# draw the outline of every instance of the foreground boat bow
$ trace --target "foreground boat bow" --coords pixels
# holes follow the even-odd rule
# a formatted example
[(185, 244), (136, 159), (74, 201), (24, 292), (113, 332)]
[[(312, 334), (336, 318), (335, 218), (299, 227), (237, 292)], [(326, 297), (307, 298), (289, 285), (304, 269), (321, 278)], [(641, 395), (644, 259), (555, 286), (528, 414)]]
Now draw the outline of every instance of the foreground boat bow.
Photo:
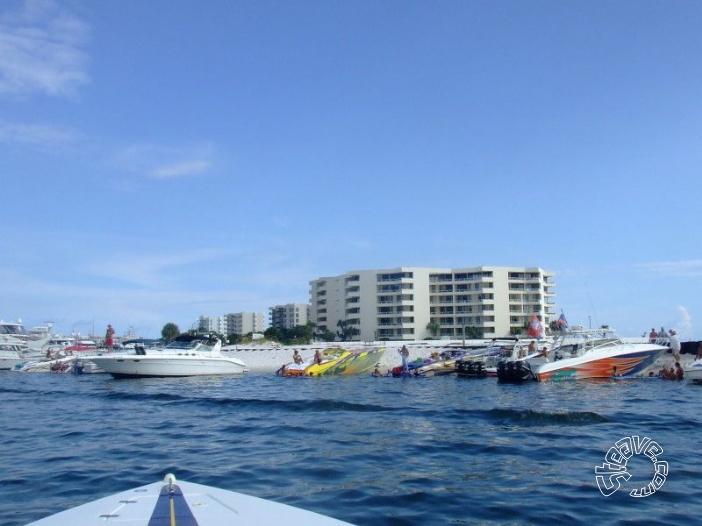
[(32, 523), (26, 526), (86, 526), (110, 524), (126, 524), (132, 526), (224, 526), (236, 525), (247, 526), (285, 525), (296, 526), (341, 526), (350, 524), (326, 516), (287, 505), (213, 487), (184, 481), (176, 481), (175, 475), (167, 474), (163, 481), (143, 486), (94, 501), (53, 515)]

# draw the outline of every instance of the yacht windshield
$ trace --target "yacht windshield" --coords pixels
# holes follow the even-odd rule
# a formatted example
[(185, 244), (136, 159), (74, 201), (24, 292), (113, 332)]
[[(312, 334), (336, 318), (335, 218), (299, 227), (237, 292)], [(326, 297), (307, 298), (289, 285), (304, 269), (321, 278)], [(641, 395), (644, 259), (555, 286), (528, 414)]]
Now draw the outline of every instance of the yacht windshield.
[(0, 326), (0, 334), (21, 335), (25, 335), (26, 333), (23, 326), (19, 324), (8, 324), (2, 323)]

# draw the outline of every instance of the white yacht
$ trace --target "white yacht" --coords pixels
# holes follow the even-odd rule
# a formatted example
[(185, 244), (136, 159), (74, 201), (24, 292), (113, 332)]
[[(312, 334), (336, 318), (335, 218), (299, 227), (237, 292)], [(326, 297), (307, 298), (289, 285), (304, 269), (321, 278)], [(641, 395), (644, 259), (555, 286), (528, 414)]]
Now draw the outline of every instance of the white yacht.
[(246, 369), (245, 365), (240, 359), (224, 356), (221, 352), (221, 343), (218, 339), (200, 335), (181, 335), (170, 344), (162, 348), (152, 348), (147, 350), (142, 347), (138, 347), (135, 354), (127, 354), (121, 353), (85, 356), (84, 360), (90, 360), (102, 370), (109, 373), (116, 378), (151, 377), (179, 377), (209, 375), (234, 375), (243, 374)]
[(21, 320), (14, 322), (5, 321), (0, 319), (0, 343), (5, 343), (14, 344), (25, 343), (30, 340), (30, 336), (23, 324)]

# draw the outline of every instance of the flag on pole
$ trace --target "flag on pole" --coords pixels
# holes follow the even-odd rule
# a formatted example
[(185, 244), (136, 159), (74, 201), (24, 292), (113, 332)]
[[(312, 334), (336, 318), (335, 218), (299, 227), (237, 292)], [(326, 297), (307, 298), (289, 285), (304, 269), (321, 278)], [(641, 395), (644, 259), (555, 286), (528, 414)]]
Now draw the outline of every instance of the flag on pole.
[(537, 315), (533, 315), (532, 319), (528, 327), (528, 333), (530, 337), (537, 338), (541, 338), (543, 331), (543, 327)]
[(564, 331), (568, 329), (568, 323), (565, 317), (563, 312), (562, 311), (559, 317), (556, 322), (556, 326), (558, 330), (563, 332)]

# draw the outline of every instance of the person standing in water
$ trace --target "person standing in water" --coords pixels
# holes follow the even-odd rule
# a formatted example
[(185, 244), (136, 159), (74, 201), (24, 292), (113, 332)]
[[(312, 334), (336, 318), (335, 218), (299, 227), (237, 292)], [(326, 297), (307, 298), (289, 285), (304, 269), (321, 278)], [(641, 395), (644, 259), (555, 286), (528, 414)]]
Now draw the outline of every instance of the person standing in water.
[(405, 344), (403, 346), (400, 351), (400, 352), (402, 359), (402, 368), (403, 372), (408, 372), (409, 368), (409, 351)]

